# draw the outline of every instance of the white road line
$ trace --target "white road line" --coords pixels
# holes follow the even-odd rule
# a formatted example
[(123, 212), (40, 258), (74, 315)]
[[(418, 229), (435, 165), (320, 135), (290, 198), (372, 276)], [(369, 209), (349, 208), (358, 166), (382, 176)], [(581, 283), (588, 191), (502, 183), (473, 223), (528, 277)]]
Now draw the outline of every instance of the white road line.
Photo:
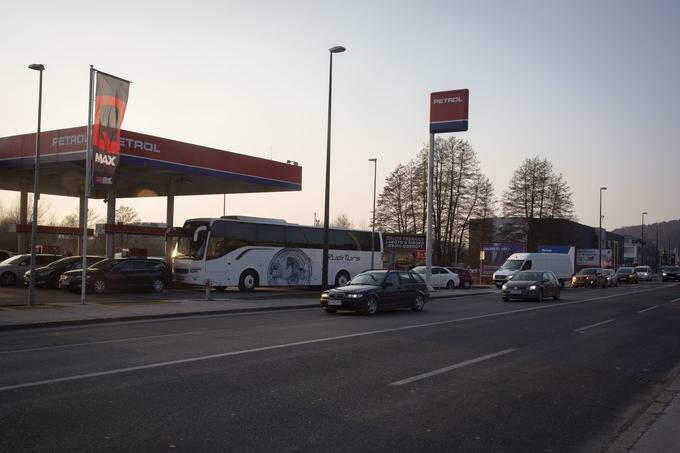
[(668, 303), (672, 303), (680, 301), (680, 298), (678, 298), (676, 299), (672, 300)]
[(574, 332), (583, 333), (584, 331), (589, 329), (595, 327), (610, 323), (615, 321), (615, 319), (611, 319), (604, 321), (579, 328), (573, 330)]
[(156, 368), (194, 362), (239, 355), (311, 344), (392, 332), (444, 325), (467, 321), (501, 316), (509, 314), (527, 312), (580, 304), (596, 300), (601, 300), (624, 296), (653, 290), (654, 289), (637, 291), (632, 293), (623, 293), (570, 302), (554, 303), (533, 307), (454, 319), (423, 324), (413, 325), (345, 335), (281, 344), (264, 347), (189, 358), (110, 370), (105, 371), (58, 378), (0, 387), (0, 392), (11, 390), (84, 379), (101, 376), (119, 374), (133, 371)]
[(515, 351), (516, 349), (511, 348), (502, 351), (478, 357), (477, 358), (462, 362), (446, 367), (435, 370), (408, 378), (393, 382), (388, 385), (392, 386), (399, 386), (420, 380), (451, 371), (460, 368), (483, 361), (496, 357), (510, 353)]
[(639, 314), (652, 310), (659, 308), (659, 305), (655, 305), (657, 306), (654, 306), (641, 310), (637, 312)]

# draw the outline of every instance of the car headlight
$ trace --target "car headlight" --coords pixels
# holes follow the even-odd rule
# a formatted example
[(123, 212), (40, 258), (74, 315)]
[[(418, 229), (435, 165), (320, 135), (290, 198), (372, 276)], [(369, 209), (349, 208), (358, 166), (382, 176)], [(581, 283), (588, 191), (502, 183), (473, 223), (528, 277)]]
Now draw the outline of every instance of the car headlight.
[(664, 272), (663, 271), (662, 276), (667, 276), (667, 274), (668, 273)]
[(507, 290), (507, 284), (503, 284), (501, 288), (503, 290)]
[(363, 296), (363, 294), (347, 294), (346, 298), (347, 297), (349, 299), (355, 299), (362, 298)]
[(329, 296), (328, 292), (323, 292), (320, 297), (323, 299), (327, 299)]
[(537, 285), (531, 285), (530, 287), (529, 285), (529, 290), (533, 291), (537, 289)]

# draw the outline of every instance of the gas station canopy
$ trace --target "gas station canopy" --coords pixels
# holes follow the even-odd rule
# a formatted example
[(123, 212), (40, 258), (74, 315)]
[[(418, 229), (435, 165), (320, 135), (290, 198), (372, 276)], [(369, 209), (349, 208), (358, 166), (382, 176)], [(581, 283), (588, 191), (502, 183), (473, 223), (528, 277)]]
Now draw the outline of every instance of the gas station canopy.
[[(159, 196), (295, 191), (301, 190), (302, 168), (296, 164), (293, 165), (139, 133), (121, 130), (121, 156), (116, 172), (115, 196), (119, 198)], [(41, 132), (40, 170), (40, 193), (78, 197), (83, 196), (87, 127), (81, 127)], [(35, 165), (35, 133), (0, 138), (0, 190), (32, 191)], [(101, 190), (92, 192), (92, 198), (106, 199), (108, 192)]]

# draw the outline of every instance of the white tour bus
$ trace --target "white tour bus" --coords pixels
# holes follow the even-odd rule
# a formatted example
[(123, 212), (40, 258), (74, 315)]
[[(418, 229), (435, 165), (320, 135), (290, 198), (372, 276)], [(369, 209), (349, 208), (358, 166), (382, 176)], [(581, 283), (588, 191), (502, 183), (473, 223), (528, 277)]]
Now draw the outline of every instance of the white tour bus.
[[(238, 285), (241, 291), (249, 291), (258, 286), (309, 286), (322, 285), (323, 228), (288, 223), (284, 220), (237, 216), (226, 216), (221, 218), (201, 218), (187, 220), (181, 229), (174, 229), (167, 235), (177, 237), (173, 253), (173, 277), (175, 282), (196, 285), (208, 284), (219, 289)], [(329, 232), (329, 254), (328, 277), (329, 285), (341, 286), (358, 273), (371, 268), (371, 231), (331, 228)], [(374, 267), (380, 269), (383, 262), (382, 234), (374, 232)]]

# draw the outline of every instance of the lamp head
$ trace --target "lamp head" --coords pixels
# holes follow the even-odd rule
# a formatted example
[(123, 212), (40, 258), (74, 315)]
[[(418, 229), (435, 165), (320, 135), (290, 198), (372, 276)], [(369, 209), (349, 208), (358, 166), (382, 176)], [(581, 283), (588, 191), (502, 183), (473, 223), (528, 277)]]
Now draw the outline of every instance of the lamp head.
[(27, 67), (30, 69), (38, 71), (43, 71), (45, 68), (43, 64), (31, 64)]
[(346, 48), (342, 46), (335, 46), (329, 49), (330, 54), (331, 53), (341, 53), (346, 51)]
[(377, 158), (369, 158), (368, 161), (373, 162), (377, 162)]
[(607, 187), (601, 187), (600, 190), (602, 191), (603, 190), (607, 190)]
[(649, 213), (647, 212), (643, 212), (642, 215), (646, 215)]

